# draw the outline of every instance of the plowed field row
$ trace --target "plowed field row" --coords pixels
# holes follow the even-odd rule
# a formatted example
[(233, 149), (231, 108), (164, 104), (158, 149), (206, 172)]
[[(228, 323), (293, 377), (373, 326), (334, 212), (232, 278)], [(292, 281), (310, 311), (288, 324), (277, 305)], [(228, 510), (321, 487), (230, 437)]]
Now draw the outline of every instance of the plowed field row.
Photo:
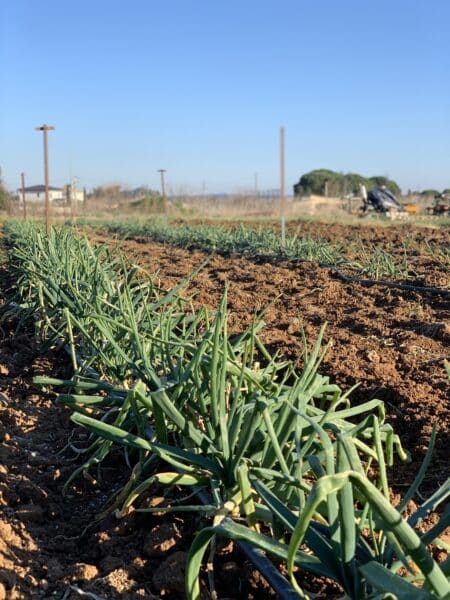
[[(261, 337), (271, 350), (277, 350), (290, 358), (301, 355), (302, 346), (301, 327), (305, 330), (308, 339), (313, 340), (323, 322), (328, 322), (327, 337), (334, 341), (323, 368), (332, 380), (345, 388), (359, 383), (353, 397), (362, 399), (379, 398), (386, 402), (389, 416), (414, 458), (412, 466), (404, 466), (398, 480), (400, 487), (413, 476), (426, 448), (433, 423), (438, 420), (440, 427), (433, 469), (428, 477), (442, 482), (449, 473), (448, 449), (450, 425), (450, 385), (442, 363), (449, 355), (450, 331), (450, 303), (449, 298), (376, 286), (367, 288), (357, 283), (345, 284), (335, 277), (330, 269), (322, 268), (313, 263), (287, 264), (256, 263), (247, 259), (213, 256), (203, 270), (185, 289), (186, 295), (194, 294), (194, 304), (217, 308), (225, 283), (229, 284), (230, 327), (237, 333), (249, 325), (255, 311), (266, 310), (264, 317), (266, 325)], [(196, 250), (187, 250), (149, 241), (144, 238), (123, 240), (98, 231), (89, 235), (93, 241), (116, 244), (134, 261), (152, 273), (158, 272), (163, 287), (170, 288), (179, 283), (205, 260), (206, 254)], [(368, 240), (371, 234), (380, 236), (386, 231), (394, 242), (399, 231), (376, 228), (359, 228), (358, 232)], [(447, 276), (440, 271), (429, 269), (428, 280)], [(442, 232), (431, 230), (436, 240), (443, 241)], [(333, 239), (331, 229), (327, 228), (329, 237)]]

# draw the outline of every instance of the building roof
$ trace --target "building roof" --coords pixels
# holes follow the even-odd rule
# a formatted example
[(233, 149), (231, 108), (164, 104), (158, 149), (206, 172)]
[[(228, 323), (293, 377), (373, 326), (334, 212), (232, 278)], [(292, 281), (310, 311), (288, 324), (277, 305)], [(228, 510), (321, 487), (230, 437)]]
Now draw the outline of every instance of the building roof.
[[(45, 185), (37, 185), (33, 186), (25, 187), (24, 190), (26, 192), (36, 193), (39, 192), (45, 192)], [(51, 186), (48, 187), (49, 191), (63, 191), (62, 188), (55, 187)]]

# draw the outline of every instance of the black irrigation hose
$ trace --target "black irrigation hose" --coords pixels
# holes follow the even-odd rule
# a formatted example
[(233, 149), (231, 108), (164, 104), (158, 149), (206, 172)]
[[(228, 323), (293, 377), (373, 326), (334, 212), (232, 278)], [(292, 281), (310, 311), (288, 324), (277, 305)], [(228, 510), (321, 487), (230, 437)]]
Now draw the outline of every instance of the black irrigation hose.
[[(279, 571), (267, 557), (261, 549), (252, 547), (249, 543), (239, 540), (235, 540), (236, 544), (240, 548), (247, 558), (263, 576), (281, 600), (298, 600), (299, 597), (289, 582)], [(195, 494), (203, 505), (212, 504), (210, 499), (198, 486), (192, 486)], [(69, 345), (65, 344), (64, 348), (65, 352), (71, 357), (72, 353)], [(81, 363), (82, 357), (76, 349), (75, 352), (77, 362)], [(90, 367), (90, 375), (98, 376), (98, 374)], [(149, 427), (151, 438), (153, 435), (153, 429)]]
[[(289, 582), (272, 563), (261, 549), (252, 547), (249, 543), (240, 540), (236, 540), (236, 544), (242, 551), (247, 558), (256, 568), (266, 580), (281, 600), (298, 600), (299, 597)], [(210, 504), (210, 501), (205, 493), (195, 486), (194, 489), (196, 495), (203, 504)], [(72, 358), (72, 352), (69, 344), (64, 344), (64, 350), (68, 356)], [(75, 348), (75, 356), (78, 363), (82, 363), (82, 358), (79, 352)], [(88, 374), (98, 377), (98, 375), (93, 368), (88, 368)], [(13, 301), (14, 306), (20, 306)]]
[(246, 542), (238, 541), (238, 545), (247, 557), (254, 565), (264, 577), (272, 588), (276, 593), (278, 598), (282, 600), (298, 600), (299, 596), (288, 581), (274, 566), (269, 560), (265, 554), (261, 549), (254, 548)]
[[(291, 257), (284, 254), (269, 254), (245, 252), (221, 251), (220, 249), (208, 247), (201, 244), (194, 243), (187, 245), (176, 243), (167, 242), (150, 235), (145, 235), (138, 238), (133, 235), (126, 235), (121, 238), (124, 240), (131, 240), (144, 243), (146, 241), (155, 241), (159, 243), (167, 244), (186, 249), (196, 249), (211, 255), (218, 254), (226, 258), (245, 258), (251, 260), (256, 263), (262, 262), (283, 263), (287, 262), (297, 264), (307, 262), (311, 262), (307, 259)], [(450, 295), (450, 291), (442, 288), (419, 286), (386, 281), (384, 280), (362, 279), (355, 277), (349, 277), (337, 269), (335, 265), (328, 263), (317, 262), (319, 267), (331, 269), (333, 274), (346, 283), (357, 283), (369, 287), (374, 285), (378, 285), (402, 290), (448, 296)]]
[[(289, 582), (276, 568), (261, 549), (255, 548), (246, 542), (237, 540), (236, 543), (243, 552), (247, 558), (258, 570), (264, 577), (277, 595), (282, 600), (298, 600), (298, 595)], [(447, 296), (450, 295), (450, 290), (431, 287), (424, 287), (378, 280), (366, 279), (360, 279), (357, 277), (349, 277), (331, 265), (327, 264), (319, 264), (319, 266), (331, 269), (332, 273), (345, 283), (358, 283), (364, 286), (368, 286), (379, 285), (392, 288), (418, 292), (435, 294)], [(254, 259), (263, 260), (298, 262), (304, 262), (304, 259), (290, 259), (286, 257), (261, 255), (257, 255), (250, 257)], [(204, 504), (210, 504), (209, 500), (203, 491), (196, 489), (195, 492), (200, 501)], [(65, 350), (70, 356), (70, 348), (65, 345)], [(81, 357), (76, 352), (78, 361)]]
[[(292, 587), (288, 580), (284, 577), (268, 558), (262, 549), (252, 547), (248, 542), (236, 540), (234, 541), (243, 552), (247, 558), (257, 569), (266, 580), (281, 600), (298, 600), (299, 596)], [(195, 486), (194, 489), (195, 493), (204, 506), (211, 503), (210, 499), (202, 490)]]
[(378, 285), (391, 288), (422, 293), (427, 293), (439, 295), (450, 296), (450, 290), (441, 288), (420, 286), (391, 282), (383, 280), (363, 279), (356, 277), (349, 277), (337, 269), (333, 269), (332, 272), (335, 275), (345, 283), (358, 283), (364, 286), (369, 287), (374, 285)]

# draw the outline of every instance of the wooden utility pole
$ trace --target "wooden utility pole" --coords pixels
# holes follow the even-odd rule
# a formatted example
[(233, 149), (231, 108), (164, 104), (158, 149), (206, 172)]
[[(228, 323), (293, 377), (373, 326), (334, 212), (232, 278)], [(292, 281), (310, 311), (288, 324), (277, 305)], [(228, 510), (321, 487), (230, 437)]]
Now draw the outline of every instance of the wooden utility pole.
[(70, 202), (71, 218), (73, 218), (77, 213), (78, 202), (77, 197), (77, 190), (76, 186), (78, 179), (78, 177), (74, 176), (72, 178), (70, 190)]
[(165, 190), (165, 186), (164, 175), (166, 171), (166, 169), (158, 169), (159, 174), (160, 172), (161, 180), (161, 188), (162, 200), (163, 212), (166, 213), (166, 203)]
[(283, 248), (286, 243), (285, 220), (285, 130), (283, 126), (280, 129), (280, 185), (280, 208), (281, 230), (281, 242)]
[(49, 235), (50, 227), (50, 213), (49, 190), (48, 161), (48, 151), (47, 132), (55, 129), (55, 127), (46, 124), (35, 128), (37, 132), (38, 131), (43, 131), (43, 142), (44, 164), (44, 173), (45, 195), (45, 205), (46, 227), (46, 234)]
[(21, 188), (23, 207), (23, 217), (26, 222), (27, 219), (26, 205), (25, 194), (25, 175), (22, 171), (21, 176)]
[(161, 193), (163, 198), (165, 198), (165, 188), (164, 173), (168, 170), (164, 169), (158, 169), (159, 174), (160, 172), (161, 180)]

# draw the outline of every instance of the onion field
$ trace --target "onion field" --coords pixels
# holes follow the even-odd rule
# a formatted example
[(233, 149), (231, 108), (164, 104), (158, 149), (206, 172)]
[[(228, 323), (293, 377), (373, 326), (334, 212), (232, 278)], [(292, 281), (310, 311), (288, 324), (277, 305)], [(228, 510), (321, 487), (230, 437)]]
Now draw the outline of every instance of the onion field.
[(297, 598), (402, 599), (450, 598), (450, 517), (449, 426), (450, 257), (447, 231), (378, 230), (336, 239), (326, 229), (290, 228), (284, 245), (277, 228), (147, 223), (84, 223), (55, 227), (47, 237), (40, 225), (9, 221), (4, 226), (1, 366), (3, 391), (0, 397), (1, 485), (0, 598)]

